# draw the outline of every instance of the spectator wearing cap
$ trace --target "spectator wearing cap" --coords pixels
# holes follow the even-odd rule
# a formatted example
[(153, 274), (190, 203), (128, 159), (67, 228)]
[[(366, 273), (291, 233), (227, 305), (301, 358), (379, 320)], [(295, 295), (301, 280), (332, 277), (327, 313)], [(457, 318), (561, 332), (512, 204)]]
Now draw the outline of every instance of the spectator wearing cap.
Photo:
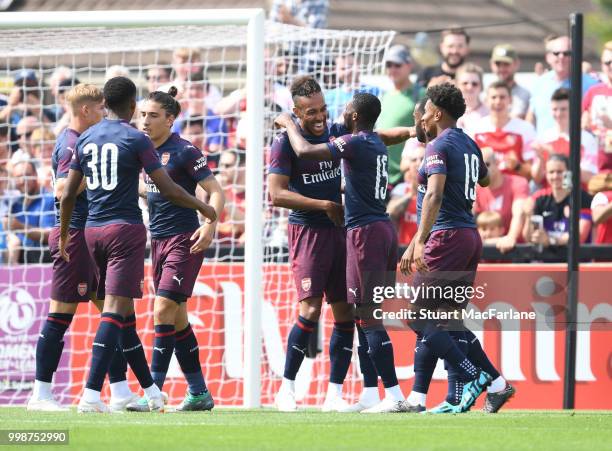
[(418, 75), (417, 84), (422, 87), (427, 87), (431, 84), (436, 84), (454, 79), (457, 69), (464, 64), (470, 52), (470, 37), (464, 29), (457, 27), (444, 30), (441, 34), (441, 41), (439, 46), (439, 50), (443, 60), (441, 64), (427, 67), (422, 70)]
[[(525, 118), (534, 124), (538, 133), (541, 133), (554, 127), (554, 121), (551, 106), (551, 99), (553, 92), (560, 88), (570, 89), (570, 64), (571, 58), (570, 39), (566, 36), (550, 36), (545, 40), (546, 54), (546, 61), (552, 70), (544, 73), (533, 84), (529, 110)], [(598, 82), (586, 74), (582, 74), (582, 92), (583, 96), (587, 92), (589, 88)]]
[(329, 6), (329, 0), (274, 0), (270, 12), (270, 19), (273, 21), (293, 25), (312, 28), (326, 28), (327, 24), (327, 18)]
[(531, 93), (526, 89), (515, 82), (514, 77), (520, 66), (520, 61), (514, 47), (508, 44), (499, 44), (494, 47), (492, 53), (490, 61), (491, 72), (496, 76), (499, 81), (503, 81), (511, 90), (512, 100), (512, 104), (509, 116), (524, 119), (528, 111)]
[(13, 86), (7, 100), (7, 103), (0, 112), (0, 123), (7, 123), (14, 126), (25, 116), (41, 111), (40, 90), (39, 82), (34, 71), (29, 69), (23, 69), (14, 76)]
[[(412, 60), (408, 49), (402, 45), (394, 45), (389, 50), (385, 58), (386, 73), (394, 87), (383, 94), (381, 100), (382, 110), (377, 123), (378, 128), (385, 129), (400, 126), (414, 126), (413, 114), (416, 102), (424, 92), (424, 88), (419, 88), (410, 81), (410, 76), (412, 68)], [(402, 173), (400, 169), (401, 156), (404, 144), (388, 146), (389, 159), (388, 176), (389, 185), (396, 186), (402, 179)]]
[(56, 114), (61, 112), (61, 116), (59, 116), (55, 125), (53, 128), (53, 132), (57, 137), (67, 127), (70, 121), (70, 116), (69, 109), (66, 102), (66, 93), (74, 86), (81, 82), (76, 78), (68, 78), (60, 81), (58, 84), (56, 97), (58, 104), (56, 105), (58, 109), (54, 110)]
[(612, 41), (608, 41), (604, 46), (601, 56), (602, 82), (590, 88), (586, 93), (584, 97), (582, 107), (583, 111), (582, 120), (583, 127), (591, 132), (597, 137), (598, 143), (598, 168), (599, 172), (612, 172)]

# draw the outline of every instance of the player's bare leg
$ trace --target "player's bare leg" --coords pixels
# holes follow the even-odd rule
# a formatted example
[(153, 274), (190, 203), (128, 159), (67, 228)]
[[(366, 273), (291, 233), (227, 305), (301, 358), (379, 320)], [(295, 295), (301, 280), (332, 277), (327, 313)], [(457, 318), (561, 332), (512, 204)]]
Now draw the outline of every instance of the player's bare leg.
[(350, 406), (342, 397), (342, 389), (344, 380), (348, 370), (353, 352), (354, 328), (355, 330), (354, 315), (354, 305), (344, 302), (337, 302), (330, 304), (334, 318), (334, 326), (330, 340), (329, 349), (331, 369), (330, 370), (330, 377), (327, 394), (322, 409), (324, 412), (335, 411), (339, 412), (348, 410)]
[(296, 411), (297, 407), (295, 399), (295, 378), (306, 353), (307, 345), (308, 341), (318, 322), (321, 313), (322, 297), (311, 297), (301, 300), (299, 308), (299, 316), (288, 337), (284, 375), (280, 389), (275, 398), (275, 404), (278, 410), (287, 412)]

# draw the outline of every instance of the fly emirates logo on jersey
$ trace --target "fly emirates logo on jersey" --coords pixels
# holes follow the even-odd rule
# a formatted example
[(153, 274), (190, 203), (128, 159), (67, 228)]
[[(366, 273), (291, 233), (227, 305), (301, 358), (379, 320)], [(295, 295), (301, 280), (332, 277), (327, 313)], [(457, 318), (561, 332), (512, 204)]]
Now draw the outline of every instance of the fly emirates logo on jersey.
[(319, 171), (315, 173), (306, 173), (302, 174), (303, 182), (306, 185), (325, 182), (331, 180), (341, 177), (341, 170), (339, 166), (334, 168), (334, 162), (330, 161), (322, 161), (318, 162), (319, 166)]

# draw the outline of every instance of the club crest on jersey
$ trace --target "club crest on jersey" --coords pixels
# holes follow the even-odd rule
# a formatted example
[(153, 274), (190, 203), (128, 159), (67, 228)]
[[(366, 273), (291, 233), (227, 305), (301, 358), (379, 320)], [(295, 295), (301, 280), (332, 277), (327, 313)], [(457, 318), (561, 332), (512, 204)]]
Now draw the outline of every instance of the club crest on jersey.
[(86, 282), (82, 282), (77, 285), (77, 291), (80, 296), (85, 296), (83, 295), (87, 294), (88, 285)]
[(170, 158), (170, 154), (168, 152), (164, 152), (161, 156), (161, 161), (162, 165), (166, 166)]
[(301, 282), (301, 286), (304, 292), (305, 291), (309, 291), (312, 285), (311, 278), (307, 277), (308, 278), (302, 278)]

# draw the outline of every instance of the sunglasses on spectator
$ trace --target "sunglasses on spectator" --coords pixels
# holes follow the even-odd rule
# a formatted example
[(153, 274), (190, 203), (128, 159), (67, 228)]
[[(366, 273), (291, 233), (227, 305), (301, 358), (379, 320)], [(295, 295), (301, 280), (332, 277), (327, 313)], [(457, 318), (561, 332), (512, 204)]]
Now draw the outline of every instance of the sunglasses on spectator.
[(392, 62), (387, 62), (386, 64), (386, 68), (399, 68), (403, 65), (401, 64), (400, 64)]
[(552, 51), (548, 52), (550, 53), (556, 57), (558, 57), (562, 55), (567, 57), (571, 55), (571, 51)]
[(612, 60), (607, 60), (609, 61), (602, 61), (602, 64), (608, 66), (612, 65)]
[(31, 136), (33, 132), (34, 131), (30, 131), (28, 132), (24, 133), (26, 134), (21, 134), (17, 135), (18, 137), (19, 138), (26, 137), (24, 138), (29, 139)]

